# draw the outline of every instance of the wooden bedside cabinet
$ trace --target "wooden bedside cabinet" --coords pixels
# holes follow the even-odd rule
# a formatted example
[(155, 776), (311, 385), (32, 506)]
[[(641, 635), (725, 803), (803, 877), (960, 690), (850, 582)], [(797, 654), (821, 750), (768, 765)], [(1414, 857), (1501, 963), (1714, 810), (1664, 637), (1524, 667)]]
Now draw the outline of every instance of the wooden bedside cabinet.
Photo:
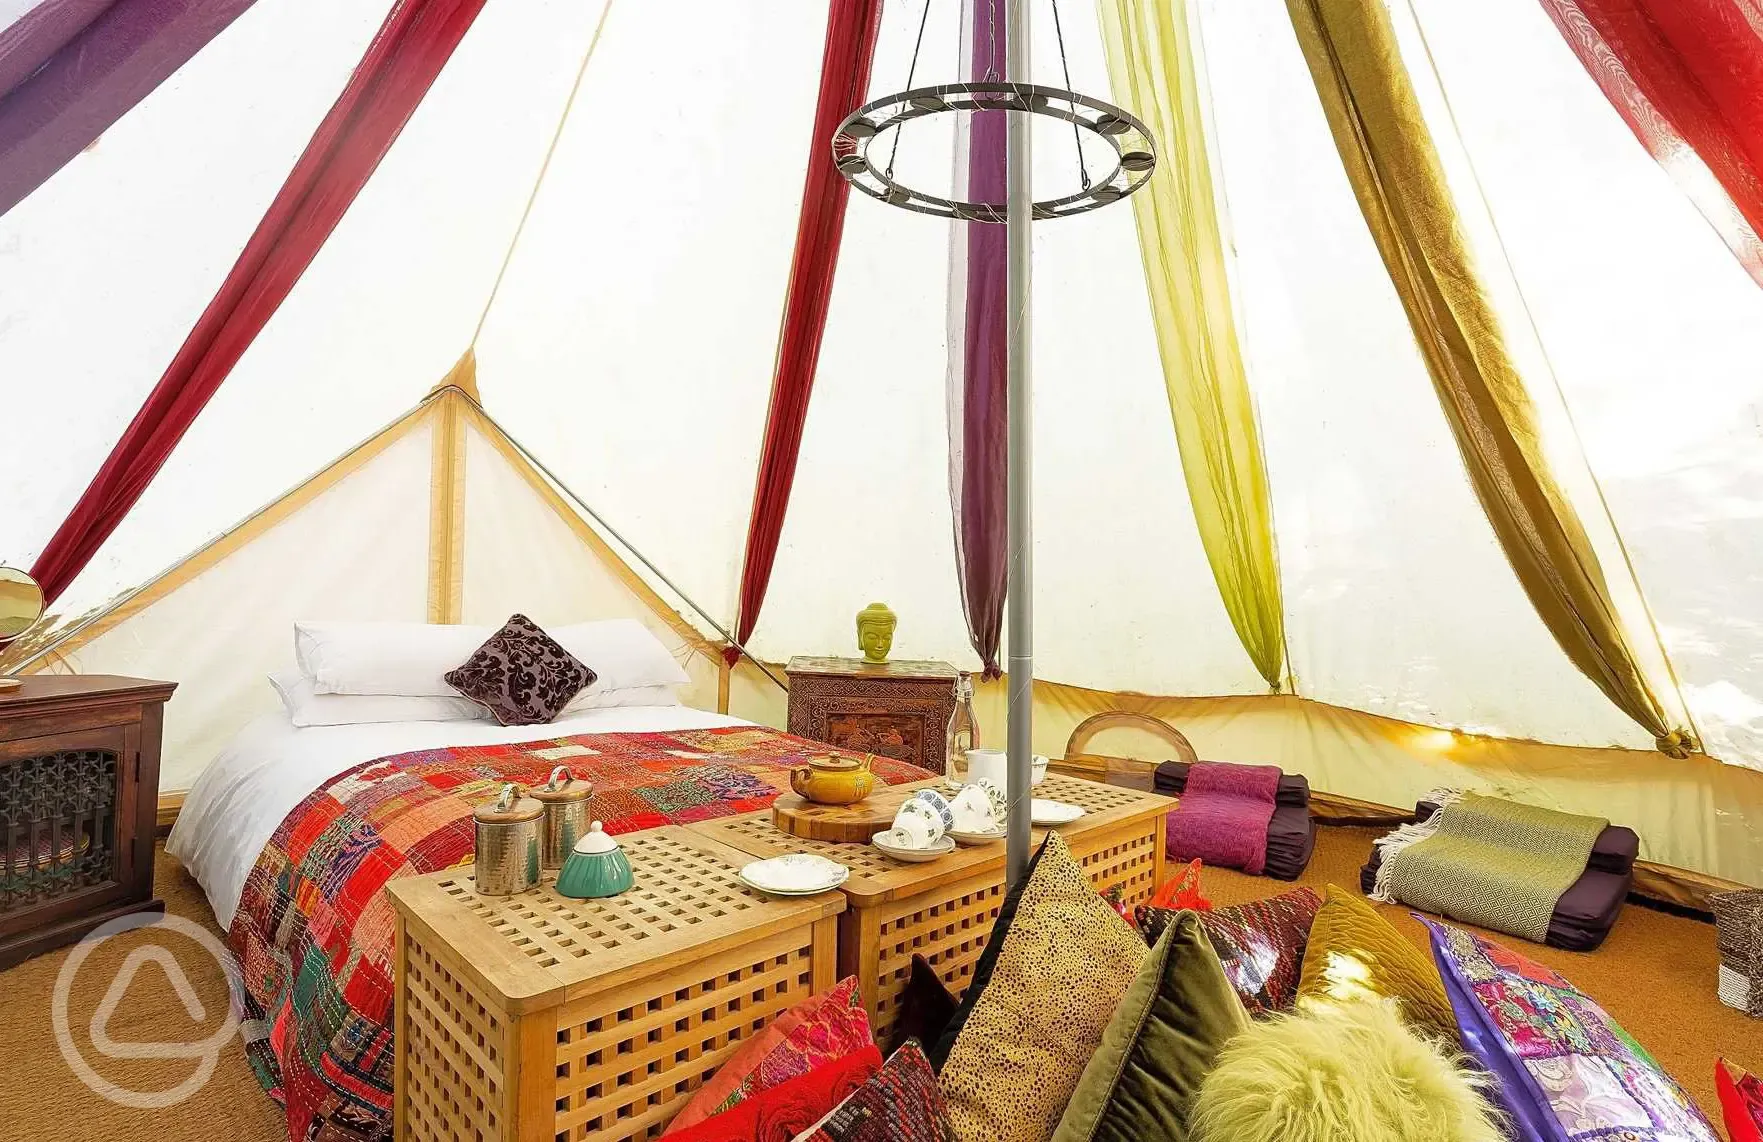
[(954, 709), (957, 672), (949, 663), (930, 661), (890, 661), (876, 665), (861, 659), (796, 657), (789, 662), (788, 732), (845, 749), (882, 755), (915, 764), (938, 774), (945, 772), (946, 728)]
[(173, 683), (100, 675), (36, 675), (24, 677), (22, 687), (0, 694), (0, 969), (79, 938), (108, 920), (139, 911), (163, 912), (163, 903), (152, 896), (154, 849), (163, 706), (176, 687)]

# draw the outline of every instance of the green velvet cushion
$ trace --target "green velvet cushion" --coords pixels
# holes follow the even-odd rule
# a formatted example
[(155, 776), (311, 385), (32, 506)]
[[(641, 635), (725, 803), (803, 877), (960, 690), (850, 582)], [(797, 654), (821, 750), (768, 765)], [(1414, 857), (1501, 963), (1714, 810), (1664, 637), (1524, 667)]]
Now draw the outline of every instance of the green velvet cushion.
[(1052, 1142), (1186, 1142), (1188, 1110), (1226, 1041), (1249, 1026), (1249, 1019), (1195, 913), (1184, 911), (1159, 939), (1115, 1013), (1056, 1130)]

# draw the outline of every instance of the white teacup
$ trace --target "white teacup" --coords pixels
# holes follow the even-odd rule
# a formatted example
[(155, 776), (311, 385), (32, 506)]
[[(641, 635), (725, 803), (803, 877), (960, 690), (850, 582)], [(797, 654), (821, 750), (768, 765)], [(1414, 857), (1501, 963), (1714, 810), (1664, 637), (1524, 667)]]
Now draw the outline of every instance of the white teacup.
[(970, 785), (963, 788), (950, 804), (956, 827), (963, 832), (988, 833), (997, 829), (995, 806), (986, 789), (977, 785)]
[(893, 828), (904, 836), (909, 847), (916, 848), (928, 848), (944, 836), (945, 828), (941, 813), (933, 807), (914, 798), (902, 805), (893, 822)]
[(966, 751), (967, 770), (966, 781), (971, 784), (988, 781), (1002, 789), (1007, 787), (1007, 756), (1004, 750), (985, 748), (974, 748)]

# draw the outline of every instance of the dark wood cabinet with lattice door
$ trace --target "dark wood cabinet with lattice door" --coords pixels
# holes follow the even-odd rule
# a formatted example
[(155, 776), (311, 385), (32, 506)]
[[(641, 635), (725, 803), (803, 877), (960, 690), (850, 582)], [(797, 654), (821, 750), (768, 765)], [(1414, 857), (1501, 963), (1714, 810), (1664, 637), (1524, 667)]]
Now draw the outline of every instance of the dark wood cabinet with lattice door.
[(788, 664), (789, 691), (788, 732), (850, 750), (878, 754), (915, 764), (939, 774), (945, 772), (945, 733), (954, 707), (957, 670), (946, 662), (897, 660), (874, 665), (862, 659), (795, 657)]
[(171, 683), (100, 675), (37, 675), (25, 677), (20, 688), (0, 693), (0, 969), (80, 938), (93, 928), (126, 914), (163, 911), (163, 903), (153, 897), (154, 848), (163, 708), (176, 686)]

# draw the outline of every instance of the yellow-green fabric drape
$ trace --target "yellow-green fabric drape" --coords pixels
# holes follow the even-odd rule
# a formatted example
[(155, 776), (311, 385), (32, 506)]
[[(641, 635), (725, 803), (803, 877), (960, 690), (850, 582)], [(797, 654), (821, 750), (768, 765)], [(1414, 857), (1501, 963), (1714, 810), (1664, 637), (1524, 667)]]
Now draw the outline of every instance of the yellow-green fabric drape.
[(1202, 543), (1230, 620), (1259, 673), (1278, 690), (1285, 661), (1283, 610), (1263, 454), (1235, 329), (1185, 0), (1098, 0), (1114, 97), (1146, 123), (1159, 149), (1158, 167), (1149, 184), (1132, 197), (1163, 370), (1185, 479)]
[(1357, 200), (1399, 295), (1476, 494), (1524, 590), (1565, 654), (1622, 710), (1654, 735), (1661, 751), (1686, 757), (1692, 744), (1687, 733), (1673, 729), (1633, 653), (1598, 559), (1574, 507), (1553, 478), (1545, 456), (1535, 408), (1506, 346), (1494, 307), (1482, 289), (1440, 161), (1402, 60), (1384, 0), (1286, 0), (1292, 21)]

